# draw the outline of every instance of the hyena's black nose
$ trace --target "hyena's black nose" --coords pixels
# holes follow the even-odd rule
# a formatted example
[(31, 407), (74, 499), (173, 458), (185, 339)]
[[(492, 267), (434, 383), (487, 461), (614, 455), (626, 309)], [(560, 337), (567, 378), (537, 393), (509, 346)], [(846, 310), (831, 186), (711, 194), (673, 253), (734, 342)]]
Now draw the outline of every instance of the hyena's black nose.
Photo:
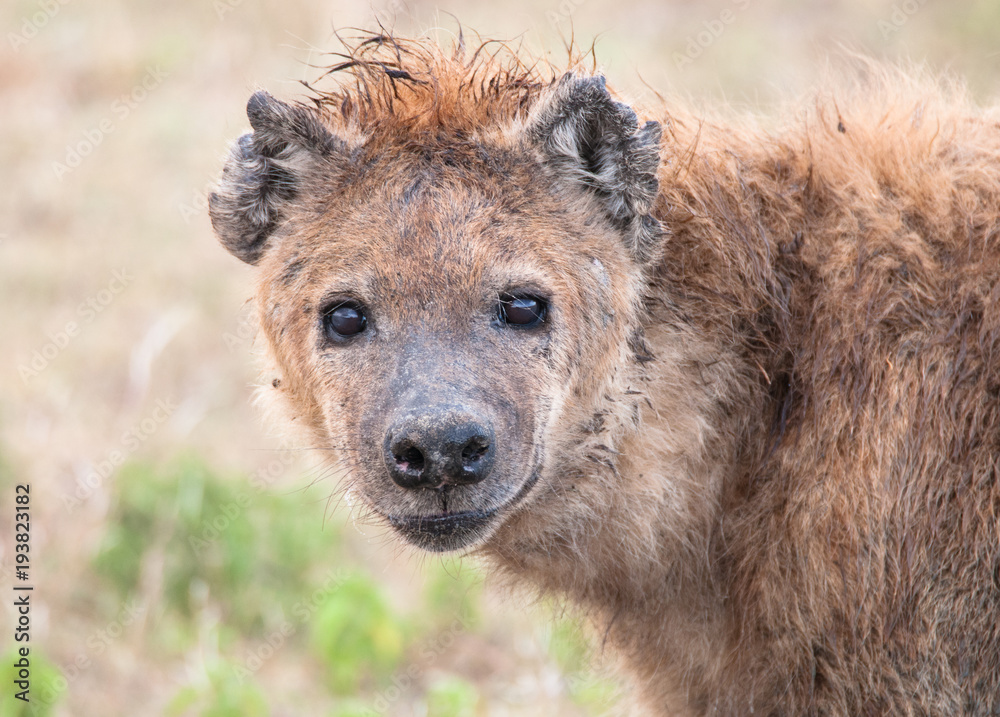
[(467, 414), (448, 411), (443, 412), (430, 410), (415, 415), (411, 414), (395, 422), (388, 430), (385, 442), (385, 459), (390, 475), (395, 483), (404, 488), (437, 488), (444, 485), (464, 485), (477, 483), (486, 478), (492, 468), (494, 452), (494, 435), (490, 428)]

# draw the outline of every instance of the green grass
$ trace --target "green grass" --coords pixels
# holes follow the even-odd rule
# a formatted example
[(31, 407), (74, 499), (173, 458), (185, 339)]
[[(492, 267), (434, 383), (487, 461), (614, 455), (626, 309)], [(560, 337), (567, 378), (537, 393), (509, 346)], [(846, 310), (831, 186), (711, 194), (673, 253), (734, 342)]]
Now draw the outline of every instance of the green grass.
[(161, 467), (138, 463), (124, 467), (118, 477), (118, 499), (108, 531), (95, 561), (96, 571), (112, 585), (122, 600), (138, 590), (144, 563), (153, 556), (162, 565), (163, 597), (167, 611), (189, 620), (200, 602), (208, 600), (220, 607), (226, 616), (226, 624), (242, 634), (261, 635), (279, 625), (291, 612), (300, 596), (310, 594), (319, 578), (318, 567), (325, 565), (338, 540), (337, 530), (323, 529), (323, 504), (298, 493), (283, 495), (255, 490), (247, 482), (217, 475), (196, 459), (182, 458)]
[(270, 709), (261, 691), (256, 685), (241, 678), (238, 668), (233, 665), (218, 665), (208, 676), (207, 684), (198, 687), (190, 686), (180, 689), (167, 706), (163, 717), (180, 717), (184, 715), (196, 714), (200, 717), (269, 717)]
[(123, 467), (116, 480), (116, 499), (102, 544), (92, 563), (95, 576), (121, 601), (136, 600), (152, 566), (159, 566), (161, 589), (149, 611), (156, 621), (152, 639), (178, 659), (197, 650), (199, 612), (209, 606), (221, 617), (214, 638), (221, 654), (201, 667), (201, 677), (177, 690), (164, 713), (170, 717), (195, 714), (215, 717), (270, 715), (270, 704), (256, 685), (257, 671), (280, 651), (282, 661), (310, 666), (321, 679), (339, 717), (369, 713), (386, 695), (424, 702), (428, 715), (457, 716), (474, 714), (480, 699), (477, 687), (458, 675), (445, 674), (426, 684), (413, 671), (412, 660), (479, 624), (480, 579), (477, 571), (464, 560), (429, 561), (421, 590), (403, 612), (390, 601), (385, 586), (349, 557), (340, 540), (339, 530), (323, 529), (325, 502), (297, 492), (286, 495), (254, 490), (246, 480), (218, 474), (197, 458), (183, 457), (161, 465), (136, 463)]
[(477, 709), (481, 702), (478, 690), (475, 685), (458, 677), (448, 676), (433, 683), (430, 687), (426, 696), (428, 717), (472, 717), (477, 714)]
[(336, 694), (345, 695), (356, 694), (368, 678), (383, 686), (399, 666), (411, 634), (413, 630), (406, 620), (391, 608), (382, 588), (368, 576), (356, 574), (343, 581), (322, 604), (310, 626), (310, 641), (314, 654), (325, 664), (330, 687)]
[[(280, 665), (306, 671), (329, 704), (331, 717), (391, 714), (404, 703), (431, 717), (462, 717), (483, 714), (486, 705), (478, 683), (447, 659), (458, 640), (476, 639), (489, 621), (482, 611), (482, 580), (476, 566), (466, 559), (427, 560), (406, 602), (393, 601), (384, 582), (371, 573), (341, 536), (342, 520), (324, 521), (325, 500), (300, 492), (284, 494), (254, 489), (252, 481), (222, 474), (189, 455), (158, 465), (133, 462), (117, 475), (115, 500), (104, 539), (91, 564), (96, 581), (106, 588), (105, 604), (140, 600), (150, 624), (146, 634), (151, 646), (179, 663), (207, 653), (189, 681), (176, 690), (163, 713), (168, 717), (269, 716), (275, 706), (260, 686), (262, 671)], [(613, 700), (614, 686), (586, 669), (588, 650), (575, 623), (560, 621), (546, 633), (549, 652), (567, 675), (566, 687), (573, 701), (588, 713), (601, 714)], [(203, 615), (215, 616), (206, 650)], [(150, 583), (159, 587), (157, 594), (148, 595)]]
[(67, 683), (57, 668), (43, 656), (39, 654), (38, 649), (29, 647), (28, 661), (29, 683), (28, 702), (19, 699), (15, 696), (22, 691), (23, 685), (17, 685), (14, 681), (20, 679), (18, 662), (24, 658), (18, 650), (27, 643), (17, 643), (0, 657), (0, 684), (4, 685), (0, 693), (0, 717), (47, 717), (53, 713), (53, 709), (62, 699)]

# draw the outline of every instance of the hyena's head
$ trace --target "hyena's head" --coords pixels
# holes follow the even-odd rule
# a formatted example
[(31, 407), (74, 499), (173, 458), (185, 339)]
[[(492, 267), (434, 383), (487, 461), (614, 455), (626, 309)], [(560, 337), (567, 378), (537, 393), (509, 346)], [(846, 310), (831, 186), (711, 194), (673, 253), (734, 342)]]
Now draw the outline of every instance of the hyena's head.
[(252, 131), (237, 141), (210, 206), (213, 225), (228, 251), (259, 268), (257, 306), (262, 330), (280, 376), (274, 382), (321, 450), (329, 450), (346, 469), (349, 489), (409, 542), (433, 551), (453, 550), (484, 542), (515, 512), (529, 509), (537, 495), (556, 488), (590, 443), (612, 444), (614, 398), (629, 393), (628, 367), (635, 362), (645, 270), (658, 250), (659, 225), (650, 215), (657, 188), (660, 127), (652, 121), (640, 127), (634, 112), (611, 98), (602, 78), (570, 73), (549, 83), (517, 83), (513, 77), (478, 79), (468, 64), (450, 75), (439, 66), (435, 77), (393, 67), (366, 67), (366, 82), (309, 107), (285, 104), (260, 91), (252, 96), (247, 109)]

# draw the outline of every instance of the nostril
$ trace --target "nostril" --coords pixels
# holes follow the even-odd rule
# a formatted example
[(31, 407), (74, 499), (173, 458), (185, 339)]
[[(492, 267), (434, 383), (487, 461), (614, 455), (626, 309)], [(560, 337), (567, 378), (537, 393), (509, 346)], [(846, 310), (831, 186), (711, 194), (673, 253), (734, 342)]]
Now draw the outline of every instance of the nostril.
[(450, 452), (451, 460), (449, 471), (449, 476), (453, 483), (466, 485), (480, 482), (485, 479), (490, 471), (493, 461), (493, 455), (491, 435), (476, 425), (473, 432), (466, 429), (464, 441), (454, 443)]
[(462, 448), (461, 455), (463, 466), (470, 467), (482, 458), (489, 449), (489, 442), (484, 438), (478, 436), (469, 440)]
[(418, 473), (423, 470), (425, 461), (423, 453), (417, 448), (412, 446), (407, 448), (400, 453), (394, 455), (395, 460), (400, 469), (405, 472), (412, 473)]

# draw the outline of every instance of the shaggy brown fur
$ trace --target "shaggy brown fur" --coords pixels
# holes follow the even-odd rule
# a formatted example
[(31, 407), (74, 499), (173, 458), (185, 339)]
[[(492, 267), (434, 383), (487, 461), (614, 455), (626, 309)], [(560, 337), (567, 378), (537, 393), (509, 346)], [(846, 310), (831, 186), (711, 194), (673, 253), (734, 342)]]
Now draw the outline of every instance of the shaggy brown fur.
[[(473, 548), (496, 569), (581, 606), (620, 655), (648, 713), (671, 715), (989, 715), (1000, 709), (1000, 115), (971, 107), (959, 91), (866, 65), (855, 88), (822, 95), (779, 129), (764, 131), (747, 121), (704, 121), (672, 102), (644, 125), (579, 66), (562, 78), (490, 51), (442, 53), (428, 44), (377, 37), (359, 45), (341, 67), (353, 80), (317, 96), (314, 107), (290, 106), (256, 94), (248, 109), (255, 132), (241, 139), (211, 205), (213, 222), (230, 251), (261, 267), (257, 299), (263, 333), (281, 379), (273, 383), (320, 448), (338, 447), (350, 488), (408, 540), (434, 550)], [(412, 404), (460, 405), (496, 430), (496, 467), (482, 484), (407, 491), (388, 480), (382, 454), (383, 433)], [(527, 286), (551, 302), (544, 324), (527, 332), (497, 325), (492, 307), (498, 292)], [(323, 338), (322, 320), (344, 295), (363, 304), (372, 324), (356, 342), (333, 345)], [(449, 535), (426, 531), (457, 513), (473, 517)]]

